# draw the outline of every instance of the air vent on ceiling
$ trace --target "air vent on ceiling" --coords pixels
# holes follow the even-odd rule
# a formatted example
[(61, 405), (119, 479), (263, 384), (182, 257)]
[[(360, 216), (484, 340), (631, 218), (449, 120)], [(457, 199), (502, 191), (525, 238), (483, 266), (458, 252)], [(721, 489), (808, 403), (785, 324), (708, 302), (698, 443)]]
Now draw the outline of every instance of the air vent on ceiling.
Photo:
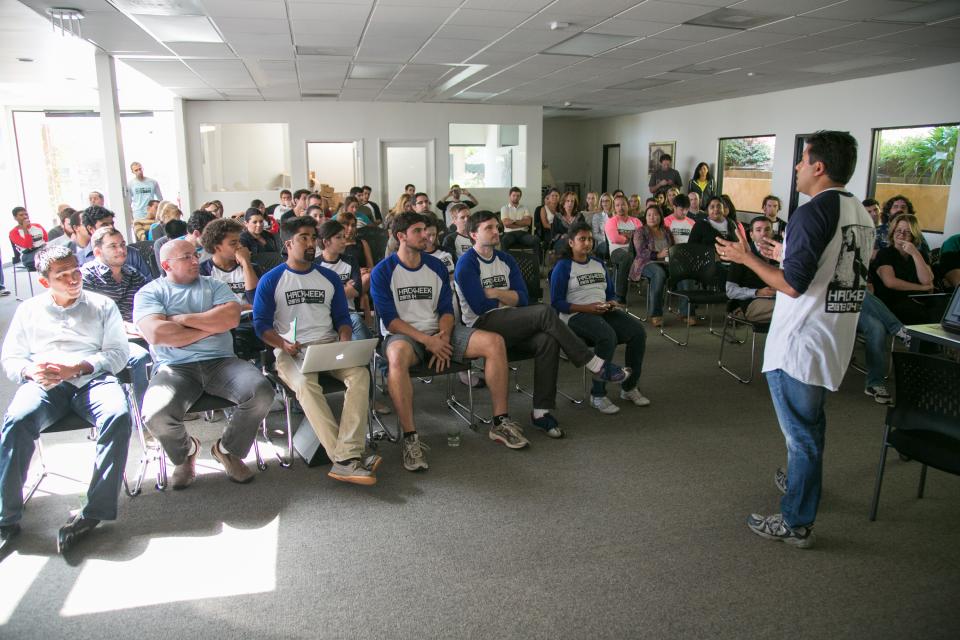
[(337, 99), (339, 96), (339, 92), (303, 92), (300, 94), (302, 98), (321, 99)]
[(614, 89), (640, 91), (678, 82), (680, 80), (651, 78), (643, 78), (607, 87), (609, 89)]
[(203, 9), (196, 0), (112, 0), (111, 3), (119, 10), (124, 13), (129, 14), (163, 16), (201, 16), (206, 15)]
[(699, 65), (695, 65), (691, 64), (671, 70), (671, 72), (678, 73), (707, 76), (711, 75), (715, 75), (726, 70), (722, 68), (716, 68)]
[(788, 16), (765, 15), (743, 10), (739, 10), (732, 8), (725, 8), (716, 10), (683, 23), (689, 25), (736, 30), (744, 30), (757, 27), (783, 19)]
[(295, 49), (297, 56), (324, 56), (347, 57), (352, 57), (355, 51), (355, 47), (333, 47), (311, 46), (297, 45)]

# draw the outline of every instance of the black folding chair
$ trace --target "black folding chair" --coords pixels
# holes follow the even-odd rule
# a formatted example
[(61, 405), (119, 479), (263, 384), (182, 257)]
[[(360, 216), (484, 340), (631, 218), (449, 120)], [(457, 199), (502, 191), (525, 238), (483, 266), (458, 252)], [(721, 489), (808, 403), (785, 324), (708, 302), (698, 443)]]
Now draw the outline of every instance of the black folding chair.
[(512, 249), (509, 253), (516, 261), (520, 269), (528, 294), (529, 304), (535, 304), (541, 302), (543, 295), (539, 264), (536, 257), (532, 252)]
[(128, 244), (128, 251), (132, 250), (137, 251), (149, 267), (153, 278), (157, 278), (163, 275), (158, 263), (154, 249), (154, 241), (139, 241)]
[(30, 297), (34, 296), (33, 285), (33, 279), (31, 274), (35, 272), (35, 269), (32, 269), (22, 263), (21, 256), (21, 249), (11, 242), (12, 252), (11, 262), (14, 282), (15, 298), (18, 301), (22, 301), (25, 299), (20, 297), (17, 277), (19, 273), (26, 273), (30, 291)]
[(279, 265), (284, 263), (285, 259), (281, 253), (277, 252), (260, 252), (251, 255), (251, 262), (262, 269), (264, 273), (268, 272)]
[(956, 475), (960, 475), (960, 363), (932, 356), (905, 352), (893, 352), (895, 375), (895, 405), (889, 407), (887, 411), (874, 494), (870, 512), (870, 521), (876, 520), (888, 446), (895, 448), (900, 454), (920, 463), (921, 467), (917, 498), (923, 498), (928, 466)]
[[(769, 331), (770, 323), (748, 321), (742, 314), (737, 313), (738, 307), (735, 301), (730, 301), (728, 305), (721, 336), (720, 351), (718, 358), (718, 366), (741, 383), (747, 384), (752, 381), (756, 366), (756, 343), (758, 334), (766, 335)], [(737, 336), (737, 329), (740, 325), (750, 330), (751, 346), (750, 367), (745, 377), (741, 376), (724, 363), (724, 348), (728, 341), (732, 344), (743, 345), (747, 339), (740, 340)], [(728, 327), (730, 331), (730, 337), (728, 340)]]
[[(660, 335), (680, 346), (685, 346), (689, 343), (690, 327), (694, 305), (707, 305), (707, 315), (710, 319), (709, 331), (715, 335), (721, 335), (714, 331), (710, 305), (726, 303), (727, 299), (714, 256), (715, 249), (711, 246), (687, 243), (671, 246), (668, 255), (668, 276), (666, 298), (668, 302), (673, 297), (687, 300), (686, 335), (683, 341), (668, 334), (665, 329), (666, 321), (660, 326)], [(684, 281), (693, 281), (697, 288), (680, 290), (678, 285)]]
[(367, 225), (358, 229), (356, 233), (357, 242), (366, 241), (370, 249), (372, 258), (374, 262), (374, 266), (384, 258), (389, 237), (388, 231), (384, 227), (371, 226)]

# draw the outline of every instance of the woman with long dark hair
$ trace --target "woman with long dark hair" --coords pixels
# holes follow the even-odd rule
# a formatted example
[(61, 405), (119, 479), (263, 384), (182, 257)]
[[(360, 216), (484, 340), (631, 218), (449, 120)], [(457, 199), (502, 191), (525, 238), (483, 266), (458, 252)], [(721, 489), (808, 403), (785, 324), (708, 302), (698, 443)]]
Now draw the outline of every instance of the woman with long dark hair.
[(713, 177), (706, 162), (699, 162), (695, 168), (692, 176), (688, 184), (688, 193), (696, 192), (699, 196), (702, 203), (706, 202), (715, 195), (716, 188)]
[(630, 280), (638, 281), (645, 276), (649, 281), (647, 297), (647, 314), (653, 326), (658, 327), (662, 324), (663, 308), (663, 294), (667, 279), (667, 270), (664, 263), (670, 248), (674, 243), (673, 235), (663, 222), (663, 213), (659, 206), (651, 204), (645, 209), (645, 224), (633, 235), (633, 243), (636, 255), (630, 269)]
[(570, 227), (579, 222), (583, 222), (583, 217), (579, 210), (579, 201), (577, 195), (571, 191), (567, 191), (561, 197), (559, 210), (554, 218), (551, 233), (554, 252), (558, 255), (564, 250), (567, 245), (567, 239)]

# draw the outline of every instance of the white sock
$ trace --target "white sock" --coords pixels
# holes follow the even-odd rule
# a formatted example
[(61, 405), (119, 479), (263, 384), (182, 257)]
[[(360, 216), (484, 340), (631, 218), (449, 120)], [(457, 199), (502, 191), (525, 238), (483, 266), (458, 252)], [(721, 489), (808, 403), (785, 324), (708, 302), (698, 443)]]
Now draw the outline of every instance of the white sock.
[(221, 439), (217, 444), (218, 450), (219, 450), (221, 454), (229, 454), (229, 451), (225, 449), (222, 443)]
[(535, 419), (539, 419), (548, 414), (550, 410), (538, 409), (533, 409), (532, 414), (533, 412), (533, 418)]
[(605, 361), (597, 356), (595, 354), (589, 362), (585, 365), (587, 369), (593, 373), (599, 373), (603, 368)]

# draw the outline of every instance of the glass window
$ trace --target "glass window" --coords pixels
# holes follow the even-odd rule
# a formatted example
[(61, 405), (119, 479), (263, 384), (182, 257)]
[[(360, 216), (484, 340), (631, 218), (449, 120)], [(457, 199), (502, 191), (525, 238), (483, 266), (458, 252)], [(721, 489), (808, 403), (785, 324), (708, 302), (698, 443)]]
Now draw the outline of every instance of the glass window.
[(287, 123), (240, 123), (236, 124), (200, 124), (203, 183), (205, 192), (240, 192), (273, 191), (291, 187), (291, 168), (288, 127)]
[(729, 196), (739, 212), (761, 213), (763, 198), (772, 193), (772, 172), (776, 135), (743, 137), (720, 139), (717, 185), (718, 192)]
[(882, 204), (895, 195), (904, 195), (912, 202), (922, 228), (926, 232), (943, 233), (958, 138), (958, 124), (874, 129), (870, 182), (868, 192)]
[(330, 185), (335, 193), (348, 193), (353, 186), (360, 186), (361, 179), (359, 170), (359, 142), (307, 142), (307, 154), (308, 184), (311, 189), (319, 191), (323, 184)]
[(449, 167), (450, 183), (467, 188), (508, 188), (512, 186), (526, 187), (526, 125), (462, 124), (451, 123), (449, 127)]

